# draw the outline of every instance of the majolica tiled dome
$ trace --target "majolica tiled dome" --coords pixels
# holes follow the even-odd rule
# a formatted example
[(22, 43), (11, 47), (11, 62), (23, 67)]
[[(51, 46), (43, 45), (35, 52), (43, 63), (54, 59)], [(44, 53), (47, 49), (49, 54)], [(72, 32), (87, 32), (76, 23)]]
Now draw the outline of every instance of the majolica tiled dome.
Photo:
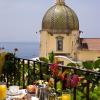
[(66, 6), (63, 0), (57, 0), (57, 1), (56, 5), (52, 6), (46, 13), (43, 18), (42, 23), (42, 30), (46, 30), (50, 33), (68, 33), (73, 30), (79, 30), (79, 22), (76, 14), (75, 13), (70, 7)]

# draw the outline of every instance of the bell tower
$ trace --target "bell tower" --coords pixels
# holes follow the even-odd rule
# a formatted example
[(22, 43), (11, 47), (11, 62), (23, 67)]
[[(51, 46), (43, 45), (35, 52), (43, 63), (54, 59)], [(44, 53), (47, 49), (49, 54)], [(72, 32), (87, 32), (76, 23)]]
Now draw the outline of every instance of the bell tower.
[(56, 0), (56, 5), (52, 6), (45, 14), (42, 21), (42, 28), (40, 32), (40, 57), (48, 57), (49, 53), (51, 53), (53, 51), (55, 54), (55, 56), (61, 56), (74, 59), (74, 60), (77, 59), (77, 51), (79, 35), (79, 22), (77, 16), (73, 10), (65, 4), (64, 0)]

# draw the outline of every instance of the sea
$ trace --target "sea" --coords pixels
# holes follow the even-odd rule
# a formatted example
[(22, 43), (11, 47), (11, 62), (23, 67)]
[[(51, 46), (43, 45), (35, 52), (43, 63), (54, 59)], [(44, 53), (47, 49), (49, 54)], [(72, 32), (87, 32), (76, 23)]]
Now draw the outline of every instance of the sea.
[(14, 53), (14, 49), (16, 48), (19, 50), (16, 52), (16, 56), (20, 58), (31, 59), (37, 57), (39, 57), (39, 53), (40, 43), (38, 42), (0, 42), (0, 48), (2, 48), (6, 51), (12, 53)]

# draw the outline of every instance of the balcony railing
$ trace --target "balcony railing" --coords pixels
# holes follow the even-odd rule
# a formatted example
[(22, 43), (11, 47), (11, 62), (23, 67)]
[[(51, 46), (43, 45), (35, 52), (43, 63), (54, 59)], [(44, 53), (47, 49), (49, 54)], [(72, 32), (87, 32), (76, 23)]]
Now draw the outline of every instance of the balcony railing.
[[(39, 61), (35, 61), (26, 59), (19, 58), (15, 58), (12, 62), (12, 69), (10, 66), (11, 64), (8, 64), (8, 69), (4, 69), (3, 74), (1, 76), (0, 81), (2, 82), (6, 82), (7, 84), (7, 86), (12, 85), (18, 85), (23, 87), (21, 88), (25, 88), (25, 86), (26, 86), (33, 83), (34, 81), (39, 80), (43, 80), (48, 81), (50, 77), (51, 72), (50, 71), (49, 66), (50, 64)], [(86, 82), (85, 83), (81, 83), (81, 85), (73, 89), (73, 100), (77, 100), (77, 90), (78, 90), (80, 86), (84, 88), (86, 88), (86, 95), (85, 93), (86, 100), (91, 100), (89, 99), (90, 97), (90, 85), (93, 84), (92, 81), (87, 78), (86, 77), (86, 76), (90, 76), (99, 81), (100, 83), (100, 72), (93, 71), (85, 69), (82, 69), (78, 67), (71, 67), (59, 65), (59, 66), (62, 70), (66, 69), (70, 70), (73, 74), (78, 74), (81, 78), (81, 76), (85, 78)], [(56, 80), (55, 82), (55, 89), (56, 87)]]

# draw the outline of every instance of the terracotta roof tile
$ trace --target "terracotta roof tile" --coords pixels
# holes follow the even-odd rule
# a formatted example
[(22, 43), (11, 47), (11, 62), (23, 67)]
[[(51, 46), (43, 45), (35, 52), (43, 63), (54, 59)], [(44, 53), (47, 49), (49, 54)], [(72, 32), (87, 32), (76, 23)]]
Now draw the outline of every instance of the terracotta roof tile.
[(80, 38), (81, 45), (82, 47), (81, 46), (82, 49), (93, 50), (100, 50), (100, 38)]

